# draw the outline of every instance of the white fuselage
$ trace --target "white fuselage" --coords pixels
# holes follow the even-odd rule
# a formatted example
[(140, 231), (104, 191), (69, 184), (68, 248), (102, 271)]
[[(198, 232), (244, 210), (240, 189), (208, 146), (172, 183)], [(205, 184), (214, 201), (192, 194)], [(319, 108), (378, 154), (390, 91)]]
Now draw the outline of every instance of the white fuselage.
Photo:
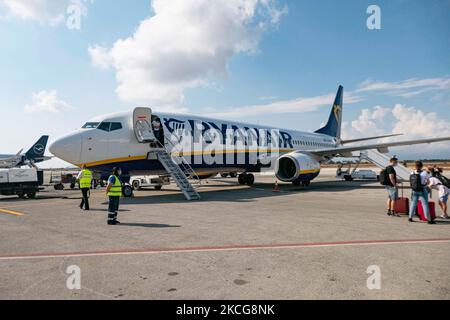
[[(258, 165), (238, 162), (238, 156), (214, 163), (201, 159), (204, 154), (213, 151), (214, 156), (234, 154), (234, 155), (255, 153), (259, 156), (262, 150), (268, 151), (268, 157), (276, 159), (281, 155), (295, 151), (300, 151), (330, 148), (334, 148), (338, 143), (335, 138), (326, 135), (274, 128), (269, 127), (194, 116), (163, 113), (157, 113), (152, 116), (159, 118), (164, 135), (166, 141), (173, 141), (169, 148), (173, 155), (180, 155), (186, 158), (192, 158), (192, 167), (199, 172), (220, 172), (232, 168), (239, 168), (245, 171), (257, 171)], [(81, 129), (57, 140), (51, 145), (50, 150), (56, 156), (74, 165), (80, 166), (84, 164), (95, 171), (102, 172), (108, 172), (113, 167), (120, 167), (125, 174), (151, 174), (160, 172), (162, 168), (146, 158), (151, 149), (147, 143), (139, 143), (136, 137), (133, 124), (133, 112), (126, 112), (98, 117), (91, 120)], [(230, 132), (238, 132), (254, 136), (259, 135), (256, 144), (248, 145), (246, 141), (237, 141), (228, 136)], [(264, 132), (278, 132), (279, 136), (276, 150), (269, 144)], [(182, 135), (190, 135), (189, 139)], [(178, 134), (176, 140), (173, 134)], [(198, 130), (194, 133), (194, 127)]]

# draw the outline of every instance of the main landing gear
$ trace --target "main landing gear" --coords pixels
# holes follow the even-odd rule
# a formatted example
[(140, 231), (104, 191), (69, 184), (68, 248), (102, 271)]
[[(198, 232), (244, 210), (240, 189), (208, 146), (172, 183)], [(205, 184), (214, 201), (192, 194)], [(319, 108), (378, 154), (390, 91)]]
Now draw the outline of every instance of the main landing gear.
[(246, 185), (253, 186), (255, 182), (255, 177), (253, 174), (243, 173), (238, 176), (238, 181), (240, 185)]
[(312, 181), (302, 181), (296, 180), (291, 183), (295, 186), (299, 186), (306, 187), (310, 186), (311, 182)]

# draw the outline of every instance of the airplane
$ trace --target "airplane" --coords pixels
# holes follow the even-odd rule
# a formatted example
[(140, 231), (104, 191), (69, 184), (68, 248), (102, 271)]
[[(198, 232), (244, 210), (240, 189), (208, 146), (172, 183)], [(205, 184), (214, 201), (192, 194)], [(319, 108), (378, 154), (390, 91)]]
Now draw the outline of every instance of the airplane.
[(23, 149), (14, 155), (0, 155), (0, 168), (6, 169), (24, 166), (25, 165), (31, 165), (45, 161), (49, 160), (52, 158), (44, 156), (44, 155), (49, 137), (50, 136), (44, 135), (24, 154), (22, 154)]
[[(101, 116), (91, 119), (80, 129), (56, 140), (50, 147), (51, 153), (61, 159), (80, 167), (84, 165), (103, 177), (107, 177), (113, 167), (120, 167), (123, 181), (128, 182), (131, 175), (163, 175), (167, 173), (160, 161), (149, 155), (157, 146), (143, 142), (138, 126), (143, 118), (148, 123), (160, 121), (163, 139), (162, 144), (173, 157), (182, 157), (189, 162), (192, 169), (199, 178), (214, 176), (220, 173), (239, 173), (239, 184), (253, 185), (255, 179), (254, 174), (272, 167), (278, 179), (284, 182), (307, 186), (319, 175), (322, 164), (337, 156), (350, 157), (354, 151), (375, 150), (384, 153), (389, 152), (389, 148), (393, 147), (449, 141), (450, 137), (365, 144), (355, 146), (355, 142), (368, 141), (397, 135), (388, 135), (349, 140), (341, 140), (344, 88), (340, 85), (327, 124), (313, 133), (255, 125), (196, 116), (162, 113), (153, 113), (150, 108), (137, 108), (132, 111)], [(214, 156), (216, 161), (210, 162), (205, 155)], [(236, 139), (240, 135), (244, 135), (246, 139)], [(253, 137), (251, 144), (249, 137)]]

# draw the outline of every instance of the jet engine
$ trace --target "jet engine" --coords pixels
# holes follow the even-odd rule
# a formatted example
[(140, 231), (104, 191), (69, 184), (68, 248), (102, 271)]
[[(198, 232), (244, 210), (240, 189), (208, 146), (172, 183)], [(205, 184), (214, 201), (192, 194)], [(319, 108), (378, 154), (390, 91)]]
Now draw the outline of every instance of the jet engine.
[(299, 183), (308, 184), (312, 180), (318, 176), (320, 172), (320, 164), (313, 156), (302, 153), (294, 152), (282, 156), (278, 158), (275, 169), (276, 175), (279, 180), (285, 182), (292, 182), (295, 184), (301, 184)]

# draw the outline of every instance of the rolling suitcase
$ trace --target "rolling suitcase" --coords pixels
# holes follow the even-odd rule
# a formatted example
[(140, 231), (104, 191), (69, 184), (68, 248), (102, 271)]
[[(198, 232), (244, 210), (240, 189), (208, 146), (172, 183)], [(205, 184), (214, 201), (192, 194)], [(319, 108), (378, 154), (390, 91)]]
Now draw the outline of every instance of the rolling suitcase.
[[(435, 202), (431, 201), (429, 201), (429, 209), (432, 220), (435, 220), (436, 218), (436, 206)], [(420, 217), (421, 221), (428, 221), (426, 217), (425, 216), (422, 204), (422, 203), (419, 199), (418, 206), (418, 213)]]
[(398, 214), (408, 215), (410, 209), (409, 198), (405, 198), (404, 195), (404, 191), (403, 184), (401, 187), (402, 193), (401, 197), (397, 200), (395, 202), (395, 212)]

